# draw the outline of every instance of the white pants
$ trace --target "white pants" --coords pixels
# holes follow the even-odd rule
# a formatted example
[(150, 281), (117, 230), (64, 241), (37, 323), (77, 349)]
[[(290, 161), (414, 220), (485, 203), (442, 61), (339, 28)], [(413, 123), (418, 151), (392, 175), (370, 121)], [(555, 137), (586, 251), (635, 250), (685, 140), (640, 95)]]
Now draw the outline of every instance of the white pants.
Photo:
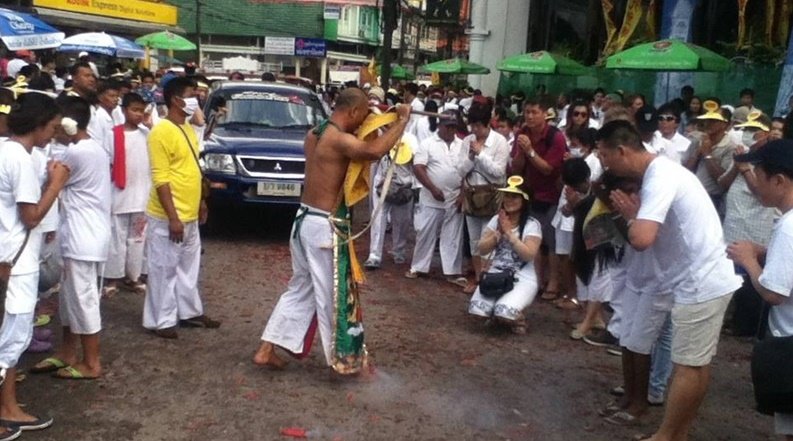
[(0, 368), (11, 368), (16, 366), (20, 357), (27, 348), (32, 338), (33, 328), (34, 312), (37, 296), (38, 272), (13, 276), (10, 277), (5, 303), (5, 310), (2, 325), (0, 329)]
[(425, 273), (429, 272), (436, 242), (438, 238), (438, 231), (440, 228), (440, 256), (444, 275), (461, 275), (462, 257), (461, 249), (463, 236), (463, 216), (454, 205), (446, 208), (437, 208), (420, 205), (415, 215), (414, 224), (416, 231), (416, 239), (411, 268), (413, 272)]
[(296, 354), (303, 353), (305, 338), (313, 317), (316, 314), (319, 333), (328, 366), (332, 364), (332, 351), (331, 346), (333, 335), (332, 327), (334, 310), (333, 297), (333, 251), (332, 247), (333, 233), (326, 214), (319, 210), (309, 209), (320, 215), (307, 215), (300, 221), (296, 220), (293, 226), (290, 242), (290, 249), (293, 273), (286, 290), (279, 299), (260, 338)]
[(620, 263), (612, 267), (610, 271), (612, 284), (612, 295), (609, 304), (614, 311), (609, 321), (607, 328), (608, 332), (612, 334), (615, 338), (620, 338), (622, 330), (622, 325), (624, 313), (622, 303), (622, 299), (625, 289), (627, 277), (627, 259), (623, 259)]
[(650, 355), (654, 346), (660, 335), (674, 305), (674, 297), (671, 293), (665, 294), (639, 294), (628, 288), (623, 296), (624, 315), (620, 338), (620, 345), (635, 353), (646, 355)]
[(522, 318), (522, 311), (530, 305), (534, 300), (538, 291), (538, 286), (536, 273), (533, 268), (526, 269), (525, 267), (516, 273), (517, 280), (512, 290), (506, 293), (501, 297), (495, 300), (482, 296), (478, 287), (470, 300), (468, 312), (473, 315), (485, 317), (495, 316), (510, 320), (516, 320)]
[(59, 298), (59, 313), (62, 326), (69, 327), (72, 333), (82, 335), (90, 335), (98, 333), (101, 329), (100, 296), (98, 282), (101, 263), (64, 258), (64, 266), (61, 281), (61, 288)]
[(176, 326), (179, 320), (185, 320), (203, 315), (203, 307), (198, 288), (198, 281), (200, 266), (201, 243), (197, 221), (185, 223), (182, 243), (176, 243), (170, 240), (168, 222), (147, 216), (148, 232), (146, 239), (146, 252), (148, 256), (148, 275), (147, 290), (143, 311), (143, 326), (149, 330), (162, 329)]
[[(576, 277), (577, 291), (577, 297), (579, 301), (608, 302), (612, 299), (613, 288), (611, 278), (610, 268), (600, 269), (599, 263), (596, 262), (594, 270), (588, 285), (585, 285), (579, 277)], [(557, 240), (557, 248), (559, 243)]]
[[(382, 262), (382, 254), (387, 225), (387, 221), (390, 217), (392, 228), (392, 244), (391, 253), (395, 256), (405, 256), (407, 241), (407, 237), (410, 231), (413, 206), (413, 202), (409, 202), (403, 205), (394, 205), (384, 201), (382, 209), (376, 217), (371, 220), (372, 224), (370, 232), (370, 247), (369, 258)], [(379, 203), (379, 199), (377, 199), (374, 206), (376, 207)]]
[(119, 279), (125, 277), (133, 281), (137, 281), (142, 272), (146, 225), (146, 217), (144, 213), (126, 213), (113, 215), (111, 219), (111, 236), (109, 256), (104, 272), (104, 277), (110, 279)]
[(471, 254), (474, 257), (479, 257), (478, 245), (485, 227), (493, 217), (479, 217), (466, 215), (465, 219), (469, 237), (469, 242)]

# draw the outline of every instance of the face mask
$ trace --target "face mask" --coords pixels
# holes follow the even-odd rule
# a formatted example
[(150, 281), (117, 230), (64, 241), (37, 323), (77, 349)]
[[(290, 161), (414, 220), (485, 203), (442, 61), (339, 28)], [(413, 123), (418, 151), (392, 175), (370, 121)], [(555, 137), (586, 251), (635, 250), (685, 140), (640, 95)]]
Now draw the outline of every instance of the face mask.
[(749, 131), (744, 131), (742, 135), (742, 142), (744, 146), (751, 147), (754, 143), (754, 133)]
[(584, 156), (584, 154), (583, 150), (579, 147), (571, 147), (569, 149), (571, 157), (576, 158), (580, 158)]
[(191, 98), (183, 98), (185, 105), (182, 109), (185, 113), (187, 117), (191, 117), (196, 111), (199, 107), (199, 103), (197, 98), (193, 97)]

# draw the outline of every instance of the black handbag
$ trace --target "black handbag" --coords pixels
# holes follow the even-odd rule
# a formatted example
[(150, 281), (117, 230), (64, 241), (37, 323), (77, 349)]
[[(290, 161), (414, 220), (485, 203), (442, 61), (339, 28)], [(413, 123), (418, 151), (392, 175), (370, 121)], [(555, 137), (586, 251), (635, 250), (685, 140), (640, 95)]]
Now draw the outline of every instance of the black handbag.
[[(754, 346), (751, 359), (751, 374), (757, 410), (763, 414), (772, 415), (776, 413), (793, 413), (793, 364), (793, 336), (775, 337), (766, 332), (765, 337), (757, 341)], [(765, 331), (765, 326), (760, 327)]]
[(512, 271), (491, 272), (482, 273), (479, 285), (479, 289), (482, 296), (486, 298), (496, 300), (514, 288), (515, 276)]

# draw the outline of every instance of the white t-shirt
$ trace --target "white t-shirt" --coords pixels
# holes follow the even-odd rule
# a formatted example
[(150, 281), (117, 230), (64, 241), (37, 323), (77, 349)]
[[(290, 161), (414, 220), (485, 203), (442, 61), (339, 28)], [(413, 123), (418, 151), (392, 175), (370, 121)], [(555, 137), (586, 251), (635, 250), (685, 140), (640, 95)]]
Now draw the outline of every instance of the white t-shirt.
[(436, 133), (430, 129), (430, 124), (429, 117), (425, 116), (418, 120), (416, 127), (416, 136), (419, 142), (423, 142), (424, 140), (430, 138)]
[[(21, 248), (24, 241), (26, 229), (20, 217), (17, 203), (37, 204), (41, 196), (40, 184), (31, 154), (19, 143), (7, 140), (0, 145), (0, 262), (10, 262)], [(38, 229), (34, 229), (22, 254), (16, 264), (12, 269), (12, 275), (27, 274), (38, 272), (39, 268), (38, 260), (41, 243), (41, 234), (34, 234)]]
[(426, 165), (429, 180), (443, 192), (445, 201), (441, 202), (434, 199), (430, 191), (422, 186), (419, 197), (419, 202), (425, 206), (437, 208), (451, 207), (459, 195), (462, 182), (462, 177), (457, 170), (457, 164), (462, 146), (462, 141), (455, 137), (453, 141), (449, 144), (442, 140), (437, 133), (420, 144), (420, 148), (414, 153), (413, 161), (414, 165)]
[[(417, 115), (414, 114), (410, 116), (409, 121), (405, 130), (405, 132), (410, 133), (416, 136), (416, 131), (417, 125), (419, 120), (423, 118), (421, 115)], [(424, 111), (424, 105), (422, 101), (416, 97), (411, 101), (410, 105), (412, 111)]]
[[(487, 272), (492, 273), (494, 272), (509, 271), (517, 272), (519, 269), (522, 272), (535, 273), (533, 261), (529, 262), (524, 262), (509, 243), (503, 236), (493, 251), (493, 257)], [(520, 236), (522, 242), (529, 237), (542, 238), (542, 231), (540, 223), (536, 219), (529, 217)], [(494, 231), (498, 231), (498, 217), (496, 214), (488, 223), (486, 228)], [(511, 232), (518, 234), (518, 225)]]
[[(48, 180), (48, 176), (47, 167), (49, 159), (49, 148), (44, 148), (34, 147), (31, 152), (31, 156), (39, 179), (39, 187), (42, 189)], [(55, 202), (45, 216), (41, 221), (38, 227), (43, 233), (52, 232), (57, 230), (59, 225), (58, 206), (57, 201)]]
[(112, 131), (115, 124), (111, 115), (103, 108), (99, 106), (91, 106), (91, 117), (87, 129), (88, 135), (98, 143), (105, 151), (110, 163), (113, 161), (114, 148)]
[(112, 214), (140, 213), (144, 212), (148, 202), (151, 186), (151, 175), (147, 143), (148, 132), (139, 128), (132, 131), (125, 131), (125, 153), (126, 175), (126, 184), (123, 191), (113, 184), (113, 195)]
[(733, 265), (726, 255), (726, 246), (719, 217), (704, 188), (696, 176), (682, 166), (664, 157), (657, 157), (650, 164), (644, 175), (640, 197), (641, 205), (636, 219), (653, 221), (661, 224), (653, 248), (660, 270), (657, 275), (659, 292), (674, 292), (676, 303), (685, 304), (701, 303), (732, 293), (742, 285), (742, 279), (735, 274)]
[(70, 259), (95, 262), (104, 262), (108, 257), (110, 234), (111, 192), (110, 167), (107, 156), (102, 154), (104, 150), (91, 138), (74, 143), (66, 152), (63, 162), (68, 166), (71, 172), (69, 180), (61, 194), (62, 207), (60, 232), (62, 255)]
[(656, 131), (651, 142), (649, 143), (643, 143), (646, 150), (652, 153), (660, 156), (664, 156), (677, 163), (681, 163), (681, 158), (671, 141), (661, 136), (659, 132)]
[(660, 138), (666, 140), (668, 149), (670, 147), (670, 153), (665, 155), (671, 159), (680, 162), (687, 156), (687, 153), (691, 144), (691, 140), (690, 140), (676, 131), (674, 135), (671, 139), (667, 138), (664, 138), (660, 131), (656, 131), (654, 137), (655, 138)]
[(590, 182), (594, 182), (598, 180), (602, 175), (604, 170), (603, 169), (602, 164), (599, 158), (595, 152), (590, 152), (584, 159), (590, 170)]
[(468, 182), (473, 185), (483, 185), (488, 183), (501, 184), (505, 183), (506, 179), (506, 169), (510, 156), (510, 148), (505, 137), (491, 128), (488, 136), (480, 153), (471, 160), (469, 154), (470, 150), (470, 146), (476, 139), (474, 134), (469, 135), (462, 141), (463, 145), (460, 151), (460, 156), (457, 163), (458, 169), (461, 176), (468, 176)]
[(793, 261), (793, 210), (790, 210), (781, 217), (775, 226), (767, 250), (765, 266), (758, 282), (767, 289), (788, 298), (781, 304), (770, 307), (769, 327), (773, 335), (777, 337), (789, 336), (793, 335), (793, 272), (791, 268)]

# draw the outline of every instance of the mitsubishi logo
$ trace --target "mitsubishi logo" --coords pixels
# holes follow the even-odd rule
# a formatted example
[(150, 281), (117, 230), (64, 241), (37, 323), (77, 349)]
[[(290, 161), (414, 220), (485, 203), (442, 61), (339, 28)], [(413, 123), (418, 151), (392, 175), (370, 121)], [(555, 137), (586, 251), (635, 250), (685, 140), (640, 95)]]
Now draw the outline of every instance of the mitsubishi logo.
[(274, 168), (274, 171), (278, 172), (282, 171), (282, 168), (279, 162), (277, 162)]

